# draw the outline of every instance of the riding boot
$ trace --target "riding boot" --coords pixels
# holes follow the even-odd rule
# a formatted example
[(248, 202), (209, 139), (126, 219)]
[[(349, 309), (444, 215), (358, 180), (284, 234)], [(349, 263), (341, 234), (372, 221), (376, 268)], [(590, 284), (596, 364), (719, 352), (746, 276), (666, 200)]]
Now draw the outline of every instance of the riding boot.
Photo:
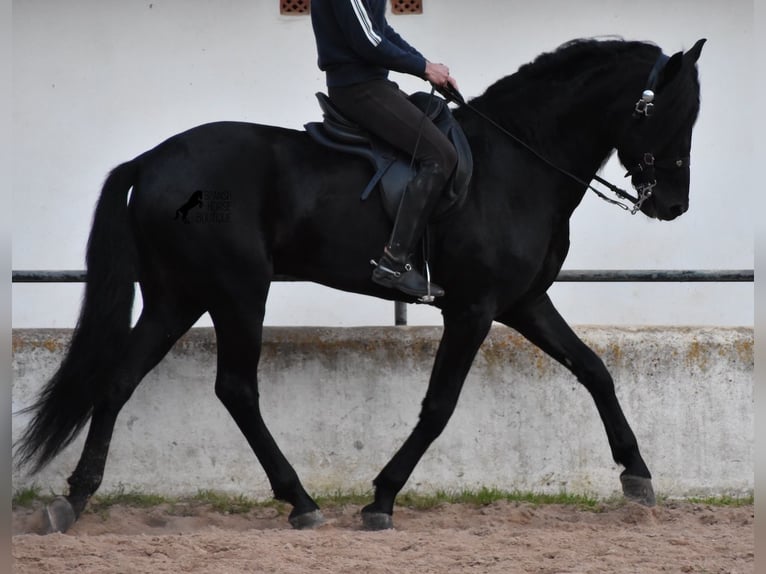
[(372, 274), (372, 280), (377, 284), (398, 290), (427, 302), (444, 295), (444, 290), (436, 284), (432, 284), (411, 265), (412, 252), (424, 233), (429, 217), (445, 183), (443, 171), (437, 163), (423, 164), (415, 177), (410, 181), (404, 192), (398, 208), (391, 236)]

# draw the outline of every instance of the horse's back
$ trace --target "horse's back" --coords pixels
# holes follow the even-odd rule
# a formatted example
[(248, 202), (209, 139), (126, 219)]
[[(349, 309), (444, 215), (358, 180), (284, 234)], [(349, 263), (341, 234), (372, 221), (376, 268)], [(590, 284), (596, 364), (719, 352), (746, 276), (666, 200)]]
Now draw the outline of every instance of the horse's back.
[(265, 176), (273, 160), (274, 142), (282, 138), (297, 138), (301, 134), (287, 129), (240, 122), (215, 122), (201, 125), (175, 135), (134, 159), (138, 165), (139, 176), (135, 186), (134, 200), (146, 200), (146, 208), (154, 211), (165, 202), (174, 203), (198, 190), (218, 190), (239, 188), (244, 185), (248, 177)]
[[(378, 255), (390, 225), (383, 213), (377, 197), (361, 203), (359, 195), (369, 176), (369, 166), (355, 158), (342, 156), (313, 142), (305, 132), (280, 127), (240, 122), (216, 122), (199, 126), (173, 136), (135, 159), (138, 175), (131, 198), (131, 209), (138, 242), (148, 259), (174, 265), (190, 276), (205, 269), (212, 271), (237, 264), (242, 274), (267, 260), (271, 271), (322, 282), (332, 281), (331, 276), (344, 275), (342, 267), (350, 261), (365, 262), (356, 274), (366, 278), (369, 274), (369, 259)], [(177, 217), (180, 208), (186, 209), (185, 217)], [(342, 283), (337, 287), (356, 288)]]

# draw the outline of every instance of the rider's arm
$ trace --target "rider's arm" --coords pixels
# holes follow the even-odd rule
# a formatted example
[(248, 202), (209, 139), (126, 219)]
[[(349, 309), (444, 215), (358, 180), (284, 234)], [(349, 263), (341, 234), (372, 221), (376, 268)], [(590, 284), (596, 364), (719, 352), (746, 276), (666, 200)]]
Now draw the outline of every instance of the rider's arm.
[(426, 60), (423, 55), (408, 44), (388, 25), (378, 26), (373, 19), (361, 0), (333, 0), (333, 6), (337, 20), (348, 43), (358, 56), (376, 65), (381, 66), (387, 69), (420, 77), (425, 77), (426, 65)]

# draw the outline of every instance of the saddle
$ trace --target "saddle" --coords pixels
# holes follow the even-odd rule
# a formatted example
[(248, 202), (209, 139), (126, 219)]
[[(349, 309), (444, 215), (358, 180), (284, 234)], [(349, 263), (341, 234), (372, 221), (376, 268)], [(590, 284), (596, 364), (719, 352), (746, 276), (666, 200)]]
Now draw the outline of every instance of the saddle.
[[(343, 116), (324, 93), (316, 93), (323, 115), (323, 121), (304, 124), (305, 130), (315, 141), (330, 148), (366, 158), (375, 172), (361, 194), (361, 199), (365, 201), (376, 187), (380, 190), (383, 206), (390, 218), (394, 220), (403, 192), (416, 171), (410, 156), (370, 133)], [(462, 204), (467, 193), (473, 169), (472, 153), (464, 132), (453, 116), (445, 100), (435, 95), (423, 92), (418, 92), (409, 96), (410, 101), (427, 114), (429, 118), (449, 139), (455, 147), (458, 158), (457, 165), (431, 217), (432, 221), (444, 216)]]

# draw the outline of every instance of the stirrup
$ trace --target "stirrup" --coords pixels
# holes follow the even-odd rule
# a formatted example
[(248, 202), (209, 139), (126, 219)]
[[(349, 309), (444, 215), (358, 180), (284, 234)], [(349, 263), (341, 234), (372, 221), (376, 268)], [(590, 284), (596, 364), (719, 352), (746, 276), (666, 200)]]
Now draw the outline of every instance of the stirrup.
[[(379, 263), (373, 259), (371, 259), (370, 264), (384, 272), (392, 275), (397, 278), (401, 277), (402, 272), (396, 271), (385, 266)], [(405, 273), (412, 270), (412, 266), (407, 262), (404, 266)]]
[[(432, 285), (430, 281), (430, 275), (428, 266), (426, 262), (426, 277), (422, 278), (426, 281), (426, 295), (416, 295), (401, 288), (401, 286), (387, 285), (383, 285), (385, 286), (396, 289), (404, 293), (416, 297), (417, 302), (429, 304), (435, 301), (436, 296), (431, 293)], [(401, 271), (397, 271), (386, 266), (371, 258), (370, 264), (379, 270), (397, 279), (401, 278), (403, 274)], [(404, 263), (404, 273), (414, 271), (410, 263)]]

